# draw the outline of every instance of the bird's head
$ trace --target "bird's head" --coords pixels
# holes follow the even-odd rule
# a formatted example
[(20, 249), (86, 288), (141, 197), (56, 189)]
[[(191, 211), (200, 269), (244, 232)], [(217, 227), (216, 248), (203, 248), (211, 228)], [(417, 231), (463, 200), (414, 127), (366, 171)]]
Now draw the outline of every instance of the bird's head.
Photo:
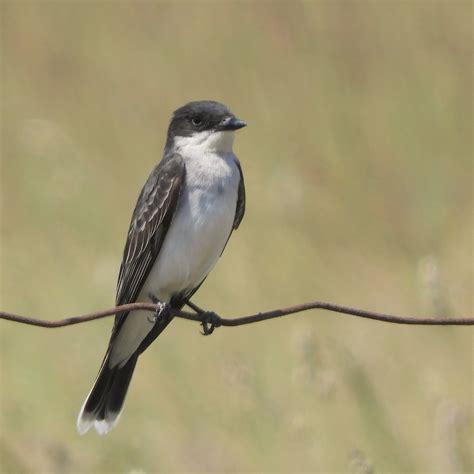
[(167, 148), (172, 148), (178, 151), (192, 148), (196, 152), (199, 148), (203, 152), (211, 151), (226, 152), (231, 151), (234, 138), (235, 131), (246, 126), (245, 122), (239, 119), (224, 105), (218, 102), (212, 101), (197, 101), (191, 102), (176, 110), (173, 115), (168, 129)]

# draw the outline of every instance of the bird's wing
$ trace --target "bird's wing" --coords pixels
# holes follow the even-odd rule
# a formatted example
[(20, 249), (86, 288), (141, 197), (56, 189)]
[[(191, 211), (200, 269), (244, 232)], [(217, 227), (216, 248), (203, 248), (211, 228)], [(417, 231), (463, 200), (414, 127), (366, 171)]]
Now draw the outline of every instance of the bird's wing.
[[(124, 252), (117, 285), (116, 305), (120, 305), (135, 302), (160, 250), (176, 209), (185, 174), (185, 168), (183, 159), (178, 153), (166, 157), (155, 167), (142, 190), (133, 213)], [(128, 313), (120, 313), (116, 315), (112, 338), (118, 331)]]
[[(222, 248), (221, 257), (232, 234), (233, 230), (236, 230), (239, 226), (244, 216), (246, 200), (244, 180), (242, 171), (240, 163), (236, 157), (235, 162), (240, 174), (240, 179), (238, 187), (238, 193), (237, 198), (236, 209), (232, 228), (223, 249)], [(193, 291), (188, 297), (188, 299), (194, 294), (202, 283), (202, 281)]]
[(236, 164), (238, 168), (240, 175), (240, 179), (239, 183), (236, 210), (233, 225), (233, 229), (237, 229), (239, 226), (244, 216), (245, 210), (246, 199), (245, 192), (245, 188), (243, 175), (240, 163), (236, 158)]

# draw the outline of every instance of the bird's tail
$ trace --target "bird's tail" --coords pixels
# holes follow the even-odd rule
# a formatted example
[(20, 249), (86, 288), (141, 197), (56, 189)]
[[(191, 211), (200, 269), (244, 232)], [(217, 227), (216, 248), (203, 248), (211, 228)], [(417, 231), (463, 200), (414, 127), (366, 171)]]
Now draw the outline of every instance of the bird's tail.
[(78, 432), (82, 435), (86, 433), (90, 428), (94, 427), (99, 434), (107, 434), (116, 424), (120, 416), (126, 395), (138, 357), (138, 351), (122, 366), (118, 365), (110, 368), (108, 361), (109, 357), (109, 351), (105, 357), (95, 382), (82, 407), (77, 420), (77, 426)]

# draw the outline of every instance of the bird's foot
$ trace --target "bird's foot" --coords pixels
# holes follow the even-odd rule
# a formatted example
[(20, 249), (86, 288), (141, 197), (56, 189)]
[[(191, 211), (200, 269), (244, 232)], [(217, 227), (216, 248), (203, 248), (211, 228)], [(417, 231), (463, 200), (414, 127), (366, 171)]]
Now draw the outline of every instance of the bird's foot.
[(169, 306), (168, 304), (159, 300), (156, 296), (151, 293), (149, 293), (149, 297), (153, 304), (157, 305), (157, 307), (155, 311), (151, 317), (147, 317), (149, 322), (154, 324), (162, 317), (168, 312), (170, 311)]
[(201, 333), (206, 336), (212, 334), (215, 328), (220, 326), (220, 318), (215, 312), (209, 311), (204, 311), (199, 314), (202, 316), (202, 320), (201, 325), (202, 325), (202, 329)]
[(221, 325), (220, 320), (221, 322), (221, 317), (214, 312), (204, 310), (189, 300), (185, 303), (202, 318), (201, 321), (202, 329), (201, 334), (206, 336), (212, 334), (215, 328), (219, 327)]

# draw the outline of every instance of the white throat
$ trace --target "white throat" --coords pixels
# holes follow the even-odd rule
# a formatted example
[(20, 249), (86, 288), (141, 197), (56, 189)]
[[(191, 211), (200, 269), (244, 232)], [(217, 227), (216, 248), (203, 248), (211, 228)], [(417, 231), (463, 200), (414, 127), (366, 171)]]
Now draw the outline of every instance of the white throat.
[(234, 131), (202, 131), (189, 136), (182, 137), (178, 136), (174, 139), (175, 150), (183, 154), (210, 153), (216, 153), (220, 154), (232, 152), (232, 148), (235, 134)]

